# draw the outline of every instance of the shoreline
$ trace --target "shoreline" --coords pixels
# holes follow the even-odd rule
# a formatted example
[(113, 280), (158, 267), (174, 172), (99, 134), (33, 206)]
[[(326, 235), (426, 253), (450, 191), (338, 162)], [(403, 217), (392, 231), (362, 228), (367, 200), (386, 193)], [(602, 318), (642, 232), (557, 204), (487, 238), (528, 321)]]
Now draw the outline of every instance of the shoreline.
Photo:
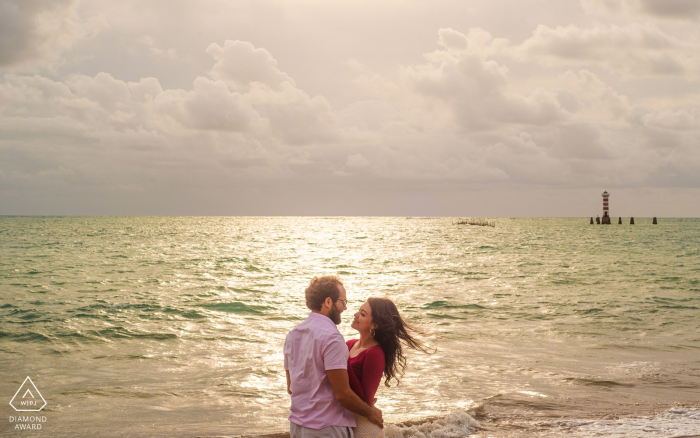
[[(578, 412), (579, 415), (566, 416), (561, 412), (541, 410), (537, 412), (512, 410), (508, 412), (497, 403), (491, 403), (487, 400), (471, 410), (456, 410), (441, 416), (430, 416), (423, 418), (392, 423), (385, 423), (386, 438), (406, 438), (418, 436), (434, 437), (513, 438), (566, 436), (599, 436), (607, 428), (610, 434), (604, 436), (624, 436), (624, 429), (634, 434), (634, 429), (642, 427), (652, 431), (657, 428), (658, 434), (649, 434), (648, 437), (700, 438), (700, 401), (693, 403), (676, 403), (672, 405), (623, 403), (619, 404), (620, 411), (610, 413), (598, 412)], [(180, 436), (176, 438), (289, 438), (291, 434), (287, 432), (255, 433), (236, 435), (195, 435)], [(675, 425), (677, 431), (672, 430)]]

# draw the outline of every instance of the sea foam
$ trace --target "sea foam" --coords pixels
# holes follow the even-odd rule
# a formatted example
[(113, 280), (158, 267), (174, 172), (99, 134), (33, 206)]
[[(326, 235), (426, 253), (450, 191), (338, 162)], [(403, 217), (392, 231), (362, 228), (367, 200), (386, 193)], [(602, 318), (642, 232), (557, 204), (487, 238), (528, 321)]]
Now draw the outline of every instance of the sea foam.
[(469, 414), (461, 410), (456, 410), (442, 418), (417, 424), (405, 425), (387, 425), (385, 432), (386, 438), (457, 438), (466, 436), (476, 431), (479, 427), (479, 423)]
[(700, 409), (694, 408), (672, 408), (666, 412), (650, 417), (626, 418), (611, 420), (580, 420), (568, 421), (565, 426), (571, 430), (566, 435), (574, 437), (592, 437), (623, 438), (633, 437), (656, 438), (676, 438), (696, 436), (700, 436)]

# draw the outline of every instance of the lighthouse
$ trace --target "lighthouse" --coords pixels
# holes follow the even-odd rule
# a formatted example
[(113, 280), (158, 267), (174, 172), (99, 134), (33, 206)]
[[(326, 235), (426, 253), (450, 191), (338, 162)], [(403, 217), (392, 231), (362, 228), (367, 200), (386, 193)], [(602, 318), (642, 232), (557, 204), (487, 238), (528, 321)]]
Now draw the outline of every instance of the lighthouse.
[(602, 194), (603, 200), (603, 215), (601, 223), (604, 224), (609, 224), (611, 223), (609, 213), (609, 208), (608, 199), (610, 195), (607, 191), (606, 189)]

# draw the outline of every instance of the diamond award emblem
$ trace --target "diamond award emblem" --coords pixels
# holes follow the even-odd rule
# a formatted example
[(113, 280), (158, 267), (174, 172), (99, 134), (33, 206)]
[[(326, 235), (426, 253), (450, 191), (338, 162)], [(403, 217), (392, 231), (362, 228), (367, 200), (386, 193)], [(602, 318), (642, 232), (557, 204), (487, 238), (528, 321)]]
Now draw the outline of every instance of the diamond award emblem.
[(18, 390), (12, 399), (9, 404), (17, 411), (41, 411), (47, 404), (43, 397), (32, 381), (29, 376), (28, 376)]

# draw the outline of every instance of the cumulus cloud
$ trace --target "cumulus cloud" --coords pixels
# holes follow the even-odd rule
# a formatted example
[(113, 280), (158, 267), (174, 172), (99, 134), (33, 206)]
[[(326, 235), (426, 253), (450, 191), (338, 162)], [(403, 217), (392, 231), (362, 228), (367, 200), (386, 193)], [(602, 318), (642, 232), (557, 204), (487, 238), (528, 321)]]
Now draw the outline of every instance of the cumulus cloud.
[(106, 26), (105, 20), (98, 17), (86, 19), (80, 16), (75, 0), (0, 0), (0, 67), (17, 67), (33, 62), (43, 66), (49, 66), (63, 62), (60, 55), (77, 41), (94, 36)]
[(670, 35), (653, 26), (639, 25), (635, 24), (622, 27), (614, 25), (600, 25), (594, 28), (582, 29), (575, 25), (553, 28), (543, 25), (538, 26), (532, 36), (514, 49), (514, 53), (524, 59), (533, 59), (551, 65), (599, 65), (631, 77), (647, 76), (682, 75), (693, 76), (698, 74), (700, 67), (700, 43), (685, 41)]
[[(289, 190), (307, 183), (308, 194), (342, 181), (342, 187), (365, 184), (368, 193), (391, 186), (498, 185), (505, 187), (531, 185), (568, 187), (586, 184), (642, 184), (668, 172), (679, 173), (678, 184), (693, 184), (693, 173), (700, 165), (700, 158), (693, 148), (700, 122), (699, 110), (692, 105), (642, 103), (621, 92), (601, 75), (579, 66), (586, 63), (603, 63), (601, 41), (607, 38), (620, 47), (632, 42), (668, 48), (677, 43), (658, 34), (628, 33), (629, 28), (600, 27), (604, 37), (571, 26), (567, 28), (540, 28), (525, 43), (514, 45), (479, 28), (463, 32), (446, 28), (438, 31), (438, 46), (419, 62), (402, 66), (387, 74), (351, 61), (359, 99), (335, 109), (324, 96), (311, 96), (296, 83), (269, 51), (240, 40), (208, 45), (207, 52), (212, 57), (211, 68), (183, 88), (163, 86), (167, 82), (151, 77), (126, 82), (106, 72), (90, 75), (71, 74), (57, 80), (36, 75), (6, 74), (0, 82), (0, 151), (0, 192), (18, 187), (114, 187), (128, 193), (151, 190), (157, 182), (211, 189), (228, 185), (264, 191)], [(524, 80), (518, 66), (545, 58), (553, 69), (543, 81)]]
[(243, 92), (247, 102), (255, 107), (265, 117), (269, 120), (271, 130), (290, 144), (301, 144), (318, 141), (328, 141), (334, 138), (334, 127), (336, 120), (329, 104), (322, 96), (311, 97), (302, 90), (298, 88), (292, 78), (278, 68), (277, 62), (268, 51), (262, 48), (256, 48), (249, 42), (227, 40), (222, 47), (213, 42), (206, 50), (216, 62), (210, 73), (211, 78), (225, 82), (230, 89)]
[[(197, 77), (189, 90), (163, 87), (157, 78), (146, 78), (132, 82), (120, 80), (105, 72), (92, 76), (73, 74), (57, 80), (35, 75), (5, 74), (0, 84), (0, 123), (4, 136), (0, 143), (5, 159), (0, 166), (0, 188), (33, 178), (38, 182), (54, 179), (69, 184), (105, 182), (117, 174), (132, 174), (145, 166), (154, 166), (148, 173), (173, 175), (174, 169), (188, 169), (193, 176), (204, 169), (235, 169), (238, 176), (277, 178), (294, 171), (295, 163), (303, 162), (308, 151), (295, 152), (289, 146), (322, 147), (337, 136), (334, 113), (323, 97), (310, 97), (286, 75), (278, 70), (268, 52), (259, 50), (248, 43), (227, 45), (241, 50), (215, 51), (215, 65), (208, 77)], [(246, 61), (245, 56), (262, 54), (273, 69), (222, 70), (220, 66), (230, 66)], [(31, 147), (14, 139), (31, 139)], [(14, 160), (29, 164), (20, 167)]]
[(260, 116), (248, 103), (244, 102), (241, 93), (231, 92), (223, 81), (213, 81), (199, 76), (194, 82), (193, 90), (186, 93), (179, 91), (168, 91), (163, 97), (156, 100), (157, 105), (164, 110), (164, 113), (172, 115), (185, 126), (195, 129), (233, 131), (239, 132), (248, 130), (253, 123), (257, 125), (261, 123)]
[(443, 29), (439, 32), (442, 49), (426, 55), (428, 63), (407, 68), (404, 73), (404, 79), (414, 91), (422, 95), (445, 103), (451, 108), (456, 123), (469, 130), (490, 129), (504, 123), (511, 123), (545, 125), (566, 118), (566, 113), (560, 105), (555, 95), (548, 91), (539, 89), (527, 94), (517, 93), (511, 89), (508, 74), (508, 69), (489, 57), (489, 53), (498, 53), (503, 41), (496, 41), (486, 32), (480, 29), (473, 29), (467, 36), (451, 29)]
[(287, 75), (279, 70), (277, 62), (268, 51), (262, 48), (256, 48), (249, 42), (227, 40), (222, 47), (215, 43), (210, 44), (206, 51), (215, 59), (216, 63), (212, 69), (211, 74), (213, 78), (229, 82), (235, 88), (247, 89), (254, 84), (261, 84), (278, 91), (285, 83), (295, 86), (294, 81)]
[(480, 29), (462, 33), (449, 28), (439, 31), (440, 49), (425, 55), (426, 63), (403, 67), (397, 81), (369, 74), (363, 66), (354, 65), (365, 93), (375, 98), (354, 103), (341, 113), (345, 133), (355, 133), (354, 142), (367, 144), (360, 156), (369, 157), (371, 171), (388, 177), (402, 179), (449, 180), (576, 185), (583, 181), (606, 181), (612, 184), (639, 183), (662, 166), (667, 166), (676, 159), (669, 156), (660, 157), (648, 151), (669, 140), (643, 127), (652, 123), (653, 111), (636, 105), (590, 70), (567, 70), (552, 80), (553, 84), (530, 89), (513, 86), (517, 80), (499, 59), (529, 60), (519, 53), (523, 46), (512, 46)]
[(633, 111), (633, 106), (629, 101), (628, 97), (619, 93), (593, 73), (587, 70), (576, 72), (569, 70), (562, 75), (561, 79), (565, 88), (557, 90), (560, 100), (563, 104), (571, 107), (573, 111), (577, 113), (576, 120), (583, 121), (600, 126), (604, 126), (620, 128), (628, 126), (627, 121), (629, 116)]

